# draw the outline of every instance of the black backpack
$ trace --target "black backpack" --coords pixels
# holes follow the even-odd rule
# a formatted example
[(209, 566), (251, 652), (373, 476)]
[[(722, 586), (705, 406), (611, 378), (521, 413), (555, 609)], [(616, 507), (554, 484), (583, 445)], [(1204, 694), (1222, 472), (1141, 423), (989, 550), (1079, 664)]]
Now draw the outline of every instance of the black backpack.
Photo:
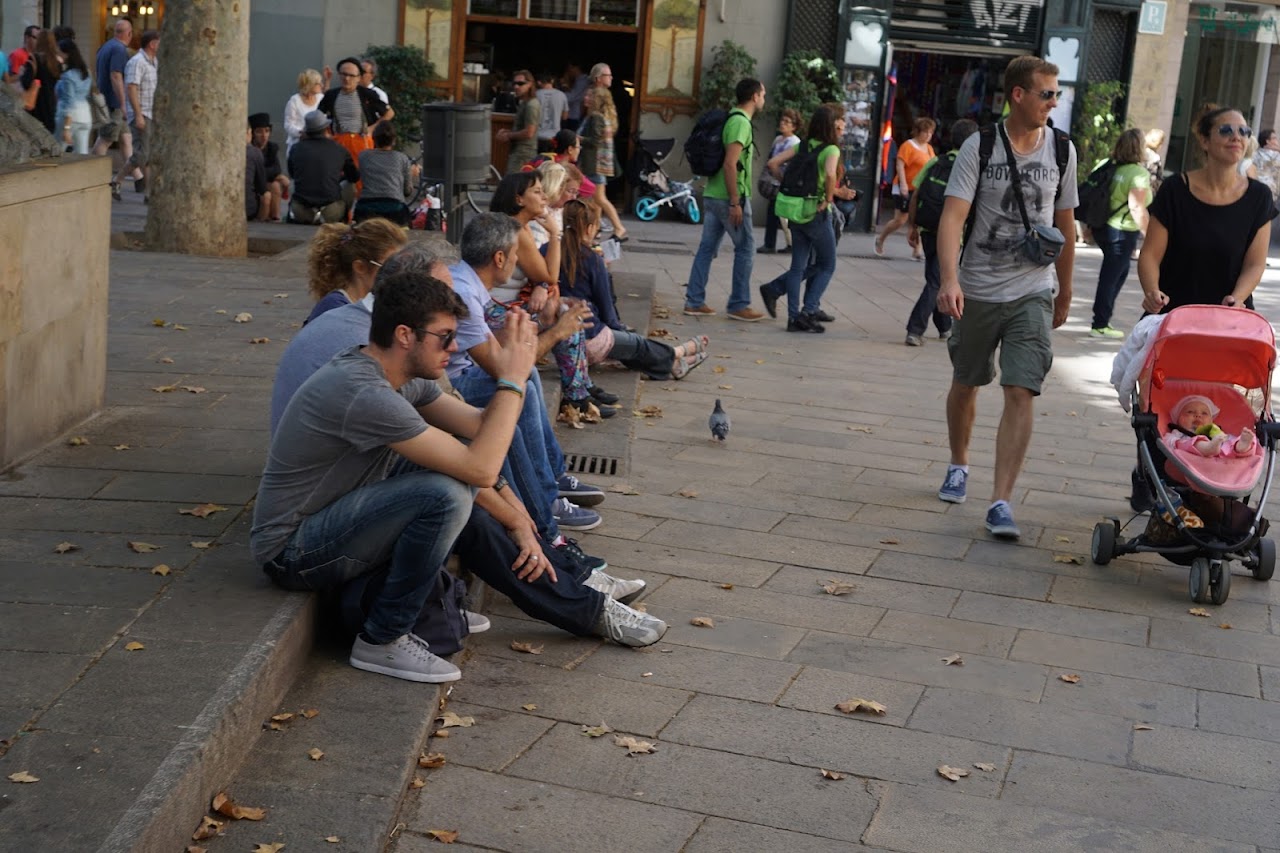
[(684, 156), (694, 176), (709, 177), (722, 170), (726, 153), (723, 137), (724, 128), (730, 115), (736, 112), (745, 117), (745, 113), (735, 109), (730, 111), (718, 108), (714, 108), (703, 113), (698, 119), (684, 146)]
[(945, 192), (959, 150), (952, 150), (940, 156), (929, 166), (921, 185), (917, 190), (915, 221), (916, 226), (932, 231), (937, 231), (945, 202)]
[(1092, 229), (1097, 229), (1105, 225), (1110, 218), (1127, 207), (1127, 199), (1119, 206), (1113, 209), (1111, 205), (1112, 184), (1118, 166), (1113, 161), (1107, 160), (1092, 172), (1087, 177), (1078, 187), (1078, 205), (1075, 210), (1074, 218)]
[(819, 155), (827, 146), (820, 144), (813, 147), (807, 139), (797, 148), (797, 152), (787, 163), (779, 189), (779, 194), (797, 198), (811, 198), (818, 195)]

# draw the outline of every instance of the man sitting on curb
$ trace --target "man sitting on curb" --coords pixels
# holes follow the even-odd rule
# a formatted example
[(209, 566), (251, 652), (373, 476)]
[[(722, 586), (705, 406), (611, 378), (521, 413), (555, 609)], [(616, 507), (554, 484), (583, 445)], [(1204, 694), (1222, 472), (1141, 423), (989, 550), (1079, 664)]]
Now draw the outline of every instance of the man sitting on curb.
[(359, 172), (349, 153), (330, 137), (329, 119), (318, 110), (307, 114), (304, 120), (304, 137), (295, 144), (288, 154), (288, 167), (294, 183), (289, 209), (290, 221), (305, 224), (345, 221), (355, 196), (355, 186), (359, 178)]
[[(298, 332), (284, 352), (277, 370), (272, 392), (272, 435), (290, 400), (304, 382), (335, 355), (350, 347), (361, 345), (369, 340), (371, 312), (376, 296), (371, 294), (364, 299), (322, 314)], [(618, 579), (606, 574), (607, 563), (599, 558), (586, 555), (570, 539), (557, 547), (545, 548), (554, 541), (539, 527), (537, 532), (545, 543), (543, 552), (559, 572), (578, 583), (626, 603), (637, 597), (645, 588), (645, 581)], [(589, 633), (557, 622), (542, 603), (532, 599), (527, 610), (522, 598), (537, 597), (537, 590), (513, 593), (503, 585), (505, 578), (494, 580), (488, 570), (503, 572), (510, 561), (502, 555), (484, 554), (479, 549), (504, 547), (505, 537), (499, 536), (502, 542), (484, 546), (484, 537), (468, 535), (482, 511), (476, 511), (463, 534), (456, 551), (472, 571), (492, 586), (512, 598), (526, 613), (575, 633)], [(384, 276), (415, 273), (421, 279), (434, 278), (450, 284), (450, 273), (443, 257), (427, 245), (417, 244), (399, 252), (388, 259), (375, 283), (375, 294)], [(524, 452), (518, 425), (502, 472), (514, 480), (513, 469), (530, 467), (528, 461), (520, 458)], [(463, 541), (477, 543), (469, 550), (462, 547)], [(533, 516), (536, 527), (537, 513), (526, 513)], [(497, 527), (488, 517), (489, 526)], [(527, 501), (520, 508), (527, 511)]]

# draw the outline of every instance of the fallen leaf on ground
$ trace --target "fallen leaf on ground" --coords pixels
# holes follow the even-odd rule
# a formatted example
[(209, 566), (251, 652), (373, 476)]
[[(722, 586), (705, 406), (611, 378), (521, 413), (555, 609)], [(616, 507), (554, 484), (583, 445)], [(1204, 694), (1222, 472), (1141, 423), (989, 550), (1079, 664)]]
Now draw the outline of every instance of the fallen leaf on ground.
[(178, 386), (175, 384), (171, 385), (154, 386), (151, 390), (158, 393), (168, 393), (177, 390)]
[(124, 646), (124, 649), (128, 651), (134, 651), (141, 650), (145, 649), (145, 645), (140, 642), (136, 641), (131, 641)]
[(233, 801), (225, 791), (217, 794), (212, 800), (211, 809), (215, 812), (227, 817), (237, 820), (261, 821), (266, 817), (266, 809), (262, 808), (240, 806)]
[(450, 732), (446, 729), (440, 729), (432, 732), (432, 737), (439, 738), (447, 738), (450, 736)]
[(846, 595), (855, 590), (857, 585), (851, 583), (841, 582), (834, 579), (816, 582), (826, 594), (835, 596)]
[(868, 434), (872, 434), (873, 430), (870, 426), (851, 426), (853, 425), (847, 427), (848, 430), (853, 431), (857, 431), (862, 432)]
[(758, 366), (759, 365), (766, 363), (766, 360), (762, 359), (756, 359), (755, 362)]
[(879, 544), (896, 545), (900, 544), (899, 540), (895, 538), (887, 538), (879, 540)]
[(233, 321), (237, 323), (245, 323), (250, 322), (253, 318), (252, 314), (248, 312), (242, 312), (234, 316)]
[(80, 546), (70, 542), (62, 542), (55, 546), (54, 551), (55, 553), (62, 554), (77, 550), (80, 550)]
[(173, 324), (172, 328), (177, 331), (185, 331), (189, 329), (185, 325), (177, 324)]
[(935, 443), (933, 440), (929, 439), (923, 439), (923, 444), (930, 445), (934, 445)]
[(1224, 622), (1217, 625), (1221, 629), (1232, 629), (1233, 626), (1230, 623)]
[(426, 780), (416, 776), (409, 782), (409, 789), (414, 790), (420, 789), (426, 785)]
[(161, 549), (162, 546), (154, 545), (155, 544), (139, 541), (129, 541), (127, 546), (136, 553), (150, 553)]
[(825, 769), (820, 769), (820, 773), (823, 778), (837, 781), (845, 779), (845, 774), (843, 774)]
[(10, 782), (23, 784), (28, 783), (34, 783), (40, 781), (39, 777), (33, 775), (27, 771), (23, 770), (11, 774), (7, 777)]
[(1069, 564), (1082, 565), (1083, 561), (1081, 557), (1069, 554), (1056, 554), (1053, 558), (1054, 562), (1058, 563)]
[(131, 449), (131, 446), (127, 444), (121, 444), (113, 446), (113, 450), (118, 451), (123, 451)]
[(257, 843), (253, 849), (252, 853), (276, 853), (285, 848), (285, 844), (280, 841), (275, 843)]
[(286, 292), (278, 293), (274, 294), (274, 298), (281, 299), (288, 298), (290, 294)]
[(428, 829), (426, 834), (433, 839), (439, 842), (447, 844), (451, 844), (455, 842), (459, 836), (459, 832), (455, 830)]
[(1153, 727), (1147, 724), (1140, 723), (1133, 726), (1133, 731), (1149, 731), (1153, 730)]
[(291, 721), (295, 715), (290, 712), (284, 712), (272, 716), (270, 719), (274, 722), (282, 723)]
[(168, 576), (172, 570), (167, 564), (158, 564), (150, 570), (152, 574), (162, 576)]
[(184, 848), (184, 853), (207, 853), (206, 848), (195, 845), (189, 845)]
[(324, 840), (329, 843), (340, 843), (341, 839), (337, 836), (327, 836)]
[(307, 751), (309, 758), (314, 761), (319, 761), (324, 758), (325, 753), (319, 749), (314, 747)]
[(316, 709), (307, 709), (299, 711), (299, 715), (307, 719), (312, 719), (317, 716), (321, 713)]
[(212, 541), (193, 541), (189, 543), (190, 547), (201, 550), (210, 549), (213, 545)]
[(427, 752), (419, 756), (418, 763), (419, 768), (434, 769), (444, 766), (446, 762), (446, 756), (442, 753)]
[(1198, 617), (1206, 618), (1210, 616), (1210, 612), (1206, 608), (1196, 607), (1188, 610), (1188, 614)]
[(976, 768), (985, 772), (994, 772), (996, 769), (996, 765), (991, 763), (979, 762), (972, 765)]
[(195, 831), (192, 836), (192, 840), (201, 841), (220, 835), (224, 823), (206, 815), (202, 817), (200, 826)]
[(964, 666), (964, 661), (960, 654), (957, 653), (940, 659), (946, 665)]
[(603, 722), (598, 726), (593, 726), (581, 725), (581, 733), (592, 738), (596, 738), (615, 731), (605, 723)]
[(717, 386), (721, 390), (732, 390), (733, 386), (729, 384), (721, 384)]
[(639, 495), (640, 493), (635, 487), (629, 484), (621, 483), (610, 484), (608, 488), (608, 492), (626, 495)]
[(882, 716), (887, 713), (887, 707), (877, 701), (858, 698), (852, 698), (846, 701), (836, 704), (835, 709), (847, 714), (851, 714), (860, 712), (873, 714)]
[(642, 678), (647, 678), (652, 676), (654, 672), (648, 671), (647, 672), (643, 672), (641, 675)]
[(211, 503), (206, 503), (187, 509), (182, 509), (178, 510), (178, 514), (189, 515), (201, 518), (205, 518), (215, 513), (227, 510), (227, 507)]
[(726, 372), (726, 368), (721, 365), (714, 365), (713, 368), (713, 373), (718, 374), (723, 374)]
[(90, 443), (88, 439), (82, 436), (77, 436), (69, 439), (67, 443), (70, 446), (84, 446)]
[(167, 325), (167, 321), (163, 319), (159, 318), (152, 319), (152, 325), (156, 327), (163, 327)]
[(534, 711), (538, 709), (537, 705), (533, 703), (528, 703), (521, 706), (522, 709), (526, 711)]
[(938, 774), (954, 782), (962, 778), (970, 775), (969, 770), (962, 768), (953, 767), (944, 764), (937, 768)]
[(683, 497), (692, 499), (698, 497), (698, 492), (692, 489), (686, 488), (677, 492), (677, 495)]
[(1058, 676), (1060, 680), (1067, 683), (1074, 684), (1079, 683), (1081, 677), (1077, 674), (1062, 674)]
[(670, 315), (669, 308), (665, 306), (656, 306), (652, 312), (652, 316), (657, 319), (668, 319)]
[(174, 364), (174, 359), (166, 356), (159, 359), (157, 361), (162, 364)]
[(225, 309), (218, 309), (214, 312), (217, 314), (224, 315), (228, 313), (229, 312)]
[(712, 618), (699, 616), (700, 617), (693, 617), (690, 621), (691, 625), (699, 627), (714, 628), (714, 622)]
[(470, 716), (460, 716), (451, 711), (447, 711), (435, 718), (442, 728), (459, 727), (469, 727), (473, 726), (475, 722), (474, 717)]
[(720, 589), (725, 590), (730, 590), (734, 589), (734, 584), (730, 583), (718, 584)]
[(633, 415), (637, 417), (648, 418), (655, 418), (663, 416), (663, 410), (658, 405), (649, 405), (633, 410)]
[(251, 344), (266, 344), (270, 342), (270, 338), (266, 337), (257, 337), (249, 339)]
[(648, 754), (652, 753), (656, 750), (656, 746), (650, 742), (638, 739), (632, 736), (621, 736), (615, 735), (614, 744), (627, 749), (628, 755), (641, 754)]
[(1061, 543), (1068, 543), (1068, 544), (1072, 542), (1071, 538), (1063, 535), (1055, 535), (1055, 541)]
[(201, 386), (196, 386), (182, 385), (181, 389), (191, 393), (196, 394), (206, 393), (207, 389)]
[(544, 645), (533, 645), (532, 643), (513, 640), (510, 644), (510, 648), (515, 651), (535, 655), (539, 655), (543, 653)]

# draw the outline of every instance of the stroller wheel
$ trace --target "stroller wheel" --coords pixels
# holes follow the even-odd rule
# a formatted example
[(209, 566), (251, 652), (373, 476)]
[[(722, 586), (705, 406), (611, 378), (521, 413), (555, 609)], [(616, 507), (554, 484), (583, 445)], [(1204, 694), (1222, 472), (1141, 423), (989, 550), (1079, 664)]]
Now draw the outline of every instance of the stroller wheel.
[(644, 196), (636, 201), (634, 209), (637, 217), (643, 221), (651, 221), (657, 218), (660, 210), (657, 200), (650, 196)]
[(1096, 523), (1093, 533), (1091, 545), (1091, 556), (1094, 563), (1098, 565), (1107, 565), (1115, 554), (1116, 534), (1115, 525), (1109, 521)]
[(700, 224), (702, 217), (700, 209), (696, 199), (690, 197), (685, 211), (685, 215), (691, 224)]
[(1191, 600), (1198, 604), (1208, 603), (1210, 599), (1210, 566), (1208, 558), (1198, 557), (1192, 561), (1188, 581), (1188, 589)]
[(1268, 538), (1263, 538), (1258, 541), (1256, 549), (1256, 563), (1251, 569), (1254, 579), (1261, 581), (1269, 581), (1273, 576), (1276, 558), (1276, 545), (1274, 541)]
[(1214, 561), (1210, 567), (1210, 599), (1213, 604), (1218, 605), (1225, 603), (1229, 596), (1231, 584), (1230, 562), (1225, 561)]

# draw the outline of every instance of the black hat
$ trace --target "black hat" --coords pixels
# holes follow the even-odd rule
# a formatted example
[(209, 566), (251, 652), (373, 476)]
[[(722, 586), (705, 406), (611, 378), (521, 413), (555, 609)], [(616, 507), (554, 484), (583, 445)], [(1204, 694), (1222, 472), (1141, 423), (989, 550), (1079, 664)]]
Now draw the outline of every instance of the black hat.
[(269, 113), (263, 112), (250, 115), (248, 119), (249, 125), (251, 129), (266, 128), (271, 128), (271, 118)]

